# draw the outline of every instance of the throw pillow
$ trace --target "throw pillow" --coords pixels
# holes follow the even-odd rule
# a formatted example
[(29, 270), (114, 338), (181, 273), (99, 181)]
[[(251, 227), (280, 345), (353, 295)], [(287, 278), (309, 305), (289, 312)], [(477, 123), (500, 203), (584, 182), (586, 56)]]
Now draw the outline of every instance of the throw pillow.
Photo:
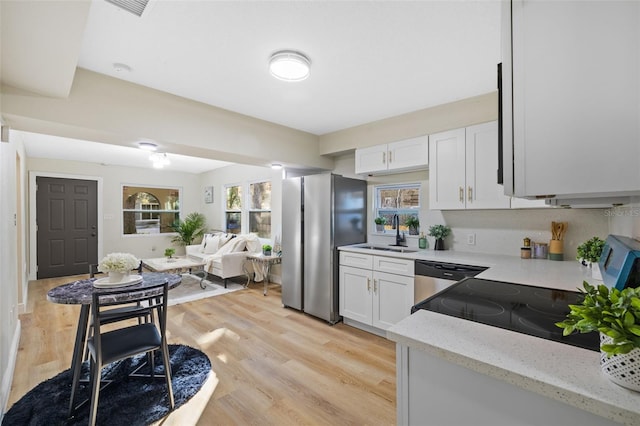
[(206, 244), (204, 249), (204, 253), (207, 254), (213, 254), (217, 252), (219, 248), (219, 242), (220, 238), (216, 235), (217, 236), (209, 236), (206, 240)]

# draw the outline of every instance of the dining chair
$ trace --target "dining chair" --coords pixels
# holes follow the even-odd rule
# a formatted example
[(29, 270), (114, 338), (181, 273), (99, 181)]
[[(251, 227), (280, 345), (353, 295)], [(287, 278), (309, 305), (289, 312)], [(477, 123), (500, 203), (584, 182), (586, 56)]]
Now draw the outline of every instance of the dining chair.
[[(164, 376), (167, 386), (170, 411), (174, 409), (174, 399), (171, 381), (171, 370), (166, 333), (168, 289), (168, 281), (148, 287), (134, 294), (130, 288), (97, 291), (93, 293), (91, 309), (94, 328), (94, 332), (87, 342), (90, 364), (90, 384), (91, 390), (89, 424), (94, 425), (96, 421), (99, 396), (101, 385), (101, 374), (103, 367), (114, 362), (142, 354), (147, 354), (147, 360), (151, 372), (149, 376), (152, 380), (162, 376), (154, 374), (154, 354), (157, 349), (161, 352), (164, 366)], [(134, 324), (118, 322), (109, 322), (110, 326), (104, 329), (105, 323), (101, 312), (119, 305), (143, 301), (149, 306), (140, 306), (140, 311), (150, 310), (155, 312), (157, 321)], [(113, 324), (120, 326), (115, 329)], [(74, 382), (73, 389), (78, 385)]]

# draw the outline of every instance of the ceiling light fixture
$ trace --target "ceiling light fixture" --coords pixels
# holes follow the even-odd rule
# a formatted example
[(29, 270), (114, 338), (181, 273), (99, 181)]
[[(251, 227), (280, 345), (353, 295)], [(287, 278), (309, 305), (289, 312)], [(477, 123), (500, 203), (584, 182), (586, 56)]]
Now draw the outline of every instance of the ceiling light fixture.
[(282, 169), (282, 165), (277, 163), (272, 163), (271, 166), (271, 168), (275, 170), (279, 170)]
[(149, 159), (153, 162), (153, 167), (159, 169), (163, 168), (165, 166), (170, 164), (170, 161), (167, 155), (167, 153), (154, 153), (149, 156)]
[(271, 57), (269, 63), (269, 68), (272, 75), (276, 78), (285, 81), (300, 81), (304, 80), (309, 76), (310, 70), (310, 61), (304, 54), (291, 50), (283, 50), (274, 53)]
[(151, 142), (144, 141), (142, 142), (138, 142), (138, 147), (143, 150), (148, 151), (156, 151), (158, 146), (155, 143)]

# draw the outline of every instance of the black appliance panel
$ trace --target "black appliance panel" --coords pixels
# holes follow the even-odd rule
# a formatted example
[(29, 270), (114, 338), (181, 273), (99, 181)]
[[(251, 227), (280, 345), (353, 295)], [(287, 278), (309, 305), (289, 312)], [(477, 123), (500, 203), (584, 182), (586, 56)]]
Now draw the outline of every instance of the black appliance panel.
[(599, 333), (574, 334), (567, 336), (562, 335), (563, 330), (554, 324), (563, 320), (569, 312), (568, 304), (580, 304), (585, 296), (577, 292), (474, 278), (466, 278), (415, 305), (411, 312), (423, 309), (484, 324), (592, 350), (599, 351)]

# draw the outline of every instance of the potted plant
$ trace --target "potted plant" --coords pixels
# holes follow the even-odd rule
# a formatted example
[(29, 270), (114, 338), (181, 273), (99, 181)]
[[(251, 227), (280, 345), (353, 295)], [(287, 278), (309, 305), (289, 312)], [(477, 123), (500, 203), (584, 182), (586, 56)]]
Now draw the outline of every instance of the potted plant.
[(444, 250), (444, 239), (449, 235), (451, 231), (450, 227), (443, 225), (433, 225), (429, 227), (429, 235), (435, 238), (434, 250)]
[(272, 246), (268, 244), (264, 244), (262, 247), (263, 254), (266, 256), (271, 256), (272, 252)]
[(376, 225), (376, 232), (384, 232), (385, 230), (385, 226), (387, 222), (387, 220), (385, 217), (381, 216), (374, 218), (374, 221)]
[(173, 248), (166, 248), (164, 252), (164, 256), (168, 258), (168, 259), (172, 259), (173, 254), (175, 254), (175, 249)]
[(195, 239), (203, 236), (205, 232), (206, 217), (201, 213), (193, 212), (186, 216), (184, 220), (178, 220), (171, 225), (172, 230), (178, 234), (171, 241), (183, 246), (191, 245)]
[(576, 259), (586, 266), (590, 266), (591, 268), (593, 278), (601, 280), (602, 278), (598, 263), (604, 247), (605, 241), (596, 236), (588, 240), (577, 247), (577, 254)]
[(141, 261), (133, 255), (128, 253), (110, 253), (101, 260), (98, 265), (98, 270), (104, 273), (108, 273), (109, 278), (109, 282), (122, 282), (129, 273), (132, 270), (138, 267)]
[(580, 289), (585, 297), (580, 305), (569, 305), (570, 311), (564, 321), (556, 323), (558, 327), (563, 328), (563, 335), (568, 335), (574, 332), (586, 333), (596, 331), (600, 333), (601, 347), (601, 366), (604, 374), (616, 383), (635, 390), (640, 391), (640, 383), (636, 380), (631, 382), (633, 375), (627, 374), (630, 368), (637, 371), (640, 367), (640, 288), (610, 289), (606, 285), (592, 286), (587, 281), (583, 282), (584, 291)]
[(416, 216), (410, 216), (405, 220), (405, 224), (409, 229), (409, 235), (418, 235), (419, 224), (419, 218)]

